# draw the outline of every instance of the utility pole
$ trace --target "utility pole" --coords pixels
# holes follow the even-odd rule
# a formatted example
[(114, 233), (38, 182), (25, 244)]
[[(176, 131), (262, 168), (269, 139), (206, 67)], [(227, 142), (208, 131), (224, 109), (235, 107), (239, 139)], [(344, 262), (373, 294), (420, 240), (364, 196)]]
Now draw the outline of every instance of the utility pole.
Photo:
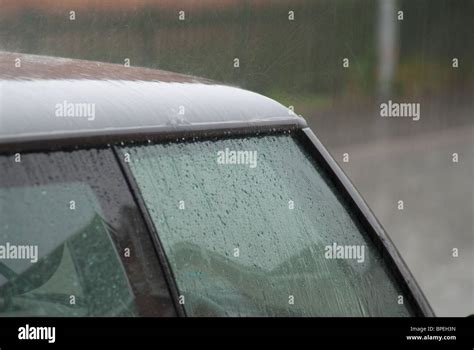
[(397, 14), (396, 0), (378, 0), (378, 4), (377, 25), (376, 29), (377, 41), (377, 94), (380, 99), (386, 99), (390, 97), (393, 91), (393, 85), (396, 66), (398, 62), (398, 44), (399, 32)]

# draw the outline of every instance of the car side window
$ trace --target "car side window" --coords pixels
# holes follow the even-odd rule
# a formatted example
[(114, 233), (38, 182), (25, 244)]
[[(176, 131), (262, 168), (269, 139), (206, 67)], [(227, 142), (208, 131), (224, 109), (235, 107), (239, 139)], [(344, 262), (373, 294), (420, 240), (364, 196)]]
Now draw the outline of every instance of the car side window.
[(174, 316), (175, 312), (163, 274), (148, 233), (112, 151), (104, 149), (0, 156), (0, 253), (0, 316)]
[(412, 309), (383, 258), (321, 167), (305, 150), (295, 136), (288, 134), (262, 136), (163, 143), (122, 148), (122, 153), (129, 158), (129, 165), (143, 197), (176, 278), (178, 288), (187, 314), (193, 316), (410, 316)]

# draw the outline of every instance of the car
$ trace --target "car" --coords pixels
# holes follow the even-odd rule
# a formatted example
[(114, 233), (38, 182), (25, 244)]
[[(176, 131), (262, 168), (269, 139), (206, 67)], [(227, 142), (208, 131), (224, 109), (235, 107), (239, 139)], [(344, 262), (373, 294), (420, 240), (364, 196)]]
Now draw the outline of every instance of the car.
[(259, 94), (198, 77), (157, 70), (81, 60), (1, 52), (0, 63), (0, 316), (247, 316), (324, 316), (434, 316), (433, 311), (391, 240), (344, 173), (301, 116), (276, 101)]

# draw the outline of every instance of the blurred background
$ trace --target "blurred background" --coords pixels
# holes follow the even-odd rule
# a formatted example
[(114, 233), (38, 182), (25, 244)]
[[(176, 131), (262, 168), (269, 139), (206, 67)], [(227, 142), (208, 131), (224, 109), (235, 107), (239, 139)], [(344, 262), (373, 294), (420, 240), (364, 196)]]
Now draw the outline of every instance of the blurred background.
[[(464, 316), (474, 313), (474, 193), (473, 189), (474, 109), (474, 1), (470, 0), (176, 0), (56, 0), (0, 0), (0, 50), (102, 61), (123, 64), (129, 59), (131, 65), (156, 68), (200, 76), (251, 90), (275, 99), (302, 115), (351, 179), (388, 232), (424, 291), (438, 316)], [(418, 122), (408, 118), (380, 118), (380, 103), (388, 101), (420, 103), (421, 117)], [(239, 68), (234, 67), (234, 58), (239, 58)], [(453, 162), (453, 153), (458, 153), (458, 162)], [(350, 157), (347, 163), (342, 160), (345, 153)], [(459, 256), (452, 256), (456, 247)], [(398, 209), (400, 199), (404, 208)]]

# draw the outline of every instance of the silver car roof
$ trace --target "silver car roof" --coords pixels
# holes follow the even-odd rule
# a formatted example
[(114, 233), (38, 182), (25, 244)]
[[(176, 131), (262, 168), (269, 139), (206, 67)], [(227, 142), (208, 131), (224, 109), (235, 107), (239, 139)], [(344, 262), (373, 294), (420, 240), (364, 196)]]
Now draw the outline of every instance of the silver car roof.
[(165, 71), (80, 60), (0, 52), (0, 144), (17, 142), (61, 139), (72, 137), (149, 133), (177, 133), (189, 131), (282, 125), (293, 125), (299, 128), (307, 126), (304, 119), (294, 114), (290, 109), (271, 99), (256, 93), (204, 79)]

